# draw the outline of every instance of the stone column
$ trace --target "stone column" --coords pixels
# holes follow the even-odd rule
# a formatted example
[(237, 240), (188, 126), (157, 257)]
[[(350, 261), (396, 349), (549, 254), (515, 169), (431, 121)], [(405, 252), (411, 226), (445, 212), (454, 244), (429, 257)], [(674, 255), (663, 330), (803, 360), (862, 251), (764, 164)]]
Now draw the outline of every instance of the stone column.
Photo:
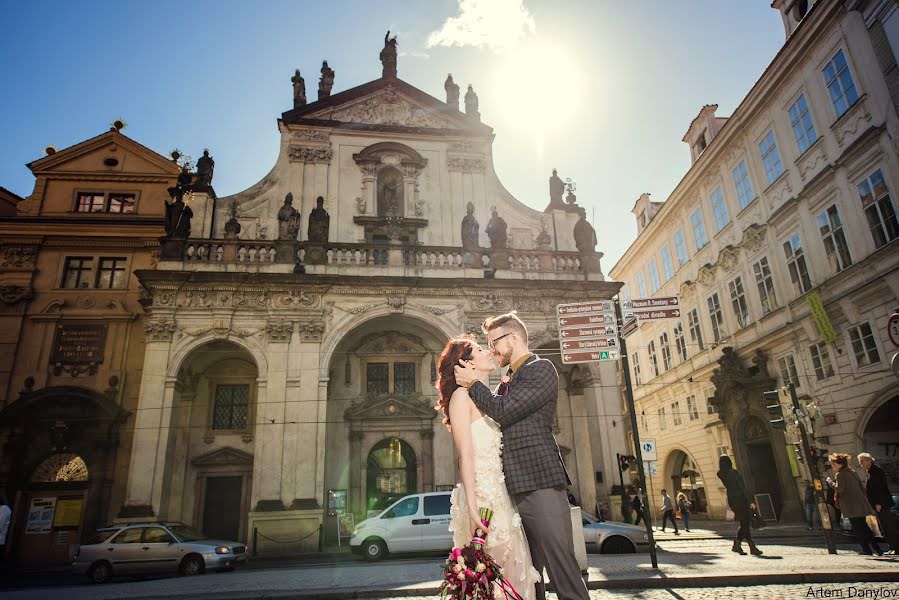
[(362, 445), (363, 433), (360, 431), (350, 431), (349, 435), (350, 445), (350, 455), (349, 492), (351, 511), (355, 514), (360, 514), (364, 515), (366, 508), (362, 490)]
[(145, 323), (146, 342), (137, 413), (135, 417), (133, 438), (126, 497), (117, 520), (142, 519), (158, 516), (162, 480), (165, 473), (165, 450), (168, 446), (170, 431), (170, 421), (164, 420), (167, 415), (170, 419), (170, 411), (165, 408), (170, 407), (174, 392), (174, 382), (166, 386), (166, 373), (172, 336), (175, 330), (174, 320), (167, 318), (152, 318)]
[(434, 433), (433, 428), (429, 428), (420, 430), (422, 453), (422, 469), (421, 492), (430, 492), (434, 491), (434, 475), (433, 452), (433, 443)]
[(270, 396), (266, 380), (261, 377), (257, 379), (257, 420), (255, 432), (255, 442), (256, 446), (254, 454), (252, 511), (284, 510), (284, 506), (281, 497), (281, 462), (284, 424), (283, 387), (281, 401)]

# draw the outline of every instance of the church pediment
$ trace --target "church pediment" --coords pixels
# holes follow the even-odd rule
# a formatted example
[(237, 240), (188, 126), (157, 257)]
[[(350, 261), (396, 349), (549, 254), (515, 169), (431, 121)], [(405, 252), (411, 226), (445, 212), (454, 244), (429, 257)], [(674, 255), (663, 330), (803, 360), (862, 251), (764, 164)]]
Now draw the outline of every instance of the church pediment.
[(105, 175), (136, 175), (169, 177), (178, 175), (180, 169), (177, 164), (122, 134), (116, 131), (110, 131), (27, 164), (34, 174), (63, 172), (70, 173), (101, 173)]
[(366, 421), (378, 419), (410, 418), (415, 419), (434, 419), (437, 413), (429, 403), (414, 397), (406, 397), (389, 396), (385, 397), (372, 397), (360, 403), (353, 404), (345, 410), (345, 418), (350, 421)]
[(192, 463), (196, 466), (244, 465), (253, 465), (253, 455), (233, 448), (226, 447), (206, 454), (193, 459)]
[(289, 124), (325, 124), (338, 127), (342, 124), (353, 126), (396, 127), (437, 130), (473, 130), (489, 133), (492, 129), (469, 118), (464, 114), (402, 80), (393, 78), (376, 80), (282, 114), (282, 120)]

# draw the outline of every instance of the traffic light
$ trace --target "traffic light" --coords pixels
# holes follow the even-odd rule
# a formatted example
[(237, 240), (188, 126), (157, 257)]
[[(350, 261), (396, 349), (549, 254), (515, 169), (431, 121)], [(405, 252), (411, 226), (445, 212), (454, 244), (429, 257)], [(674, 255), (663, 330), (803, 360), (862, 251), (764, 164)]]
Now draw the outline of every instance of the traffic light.
[(778, 391), (765, 391), (763, 395), (769, 415), (772, 428), (776, 429), (785, 430), (786, 428), (786, 424), (784, 420), (783, 409), (780, 400), (780, 395)]

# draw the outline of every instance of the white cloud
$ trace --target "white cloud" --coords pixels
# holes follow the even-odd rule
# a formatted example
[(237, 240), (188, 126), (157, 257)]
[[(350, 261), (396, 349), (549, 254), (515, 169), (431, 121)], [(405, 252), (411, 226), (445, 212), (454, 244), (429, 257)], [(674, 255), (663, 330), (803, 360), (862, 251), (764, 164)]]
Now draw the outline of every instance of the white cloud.
[(459, 14), (446, 19), (441, 28), (430, 33), (427, 42), (427, 47), (444, 46), (464, 46), (487, 47), (497, 52), (516, 44), (521, 40), (536, 33), (535, 19), (524, 5), (524, 0), (458, 0)]
[(429, 59), (431, 55), (422, 51), (414, 50), (412, 51), (401, 51), (397, 54), (401, 57), (405, 57), (423, 59)]

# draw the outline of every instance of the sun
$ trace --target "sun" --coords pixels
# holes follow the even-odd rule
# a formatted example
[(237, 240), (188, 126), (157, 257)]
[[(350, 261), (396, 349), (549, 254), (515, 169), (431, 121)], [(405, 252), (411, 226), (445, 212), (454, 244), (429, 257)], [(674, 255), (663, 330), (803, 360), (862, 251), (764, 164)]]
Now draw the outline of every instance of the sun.
[(511, 121), (513, 127), (532, 130), (539, 142), (554, 130), (570, 123), (575, 117), (581, 103), (582, 73), (578, 67), (577, 60), (563, 44), (533, 41), (510, 50), (501, 57), (498, 63), (494, 92), (499, 100), (504, 120)]

